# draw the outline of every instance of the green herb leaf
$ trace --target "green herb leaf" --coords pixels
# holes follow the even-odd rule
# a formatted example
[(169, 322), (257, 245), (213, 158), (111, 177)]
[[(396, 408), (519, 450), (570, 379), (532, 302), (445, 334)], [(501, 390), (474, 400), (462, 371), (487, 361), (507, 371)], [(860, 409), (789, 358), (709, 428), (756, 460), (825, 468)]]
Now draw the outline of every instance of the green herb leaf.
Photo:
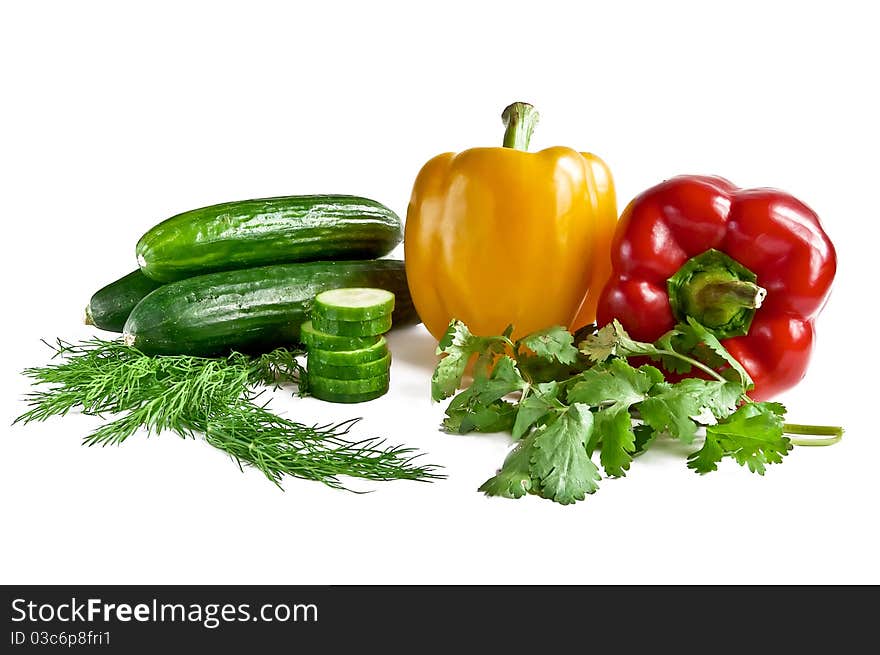
[[(659, 351), (670, 351), (683, 354), (693, 353), (699, 344), (699, 340), (692, 330), (683, 331), (676, 327), (660, 337), (654, 344)], [(675, 355), (659, 354), (659, 360), (663, 368), (668, 371), (680, 374), (689, 374), (694, 366), (687, 360)], [(710, 367), (712, 363), (706, 362)], [(701, 357), (697, 359), (704, 361)]]
[(561, 326), (553, 326), (548, 328), (532, 333), (519, 340), (519, 344), (523, 345), (532, 351), (539, 357), (550, 360), (554, 360), (564, 364), (573, 364), (577, 361), (578, 350), (573, 344), (573, 336), (567, 329)]
[(651, 366), (643, 366), (637, 369), (628, 364), (624, 359), (615, 358), (599, 364), (580, 374), (568, 394), (568, 401), (572, 403), (583, 403), (600, 409), (595, 416), (595, 424), (591, 439), (587, 445), (587, 452), (591, 453), (601, 446), (600, 461), (607, 475), (619, 477), (624, 476), (629, 467), (635, 452), (635, 440), (629, 408), (646, 399), (651, 389), (663, 380), (662, 372)]
[(606, 325), (600, 329), (594, 334), (587, 336), (579, 345), (580, 352), (584, 354), (592, 361), (596, 363), (604, 362), (611, 357), (617, 354), (618, 340), (618, 334), (616, 330), (615, 322)]
[[(599, 464), (607, 476), (625, 477), (635, 456), (645, 451), (659, 436), (668, 436), (692, 444), (701, 425), (706, 425), (707, 436), (701, 448), (689, 457), (688, 466), (700, 472), (715, 470), (719, 461), (727, 456), (761, 474), (767, 464), (779, 461), (791, 445), (782, 433), (783, 407), (768, 403), (751, 403), (745, 395), (745, 387), (751, 383), (743, 368), (706, 329), (692, 320), (677, 326), (653, 344), (633, 340), (617, 320), (598, 330), (586, 328), (573, 337), (559, 326), (540, 331), (513, 345), (509, 342), (510, 330), (500, 337), (476, 338), (454, 322), (441, 348), (453, 357), (477, 356), (472, 385), (450, 403), (444, 425), (448, 431), (509, 430), (519, 442), (497, 474), (480, 487), (486, 494), (518, 498), (529, 492), (567, 505), (595, 492), (601, 475), (591, 456), (598, 451)], [(698, 371), (713, 379), (687, 378), (675, 383), (665, 381), (663, 373), (652, 365), (632, 366), (626, 359), (637, 356), (662, 362), (665, 370), (683, 372)], [(454, 385), (460, 384), (459, 362), (449, 363)], [(520, 392), (519, 402), (505, 402), (506, 396)], [(580, 351), (572, 350), (577, 339)]]
[(633, 431), (635, 436), (634, 443), (634, 449), (633, 453), (634, 457), (644, 452), (648, 447), (657, 437), (657, 433), (649, 425), (641, 424), (637, 424), (633, 426)]
[(700, 409), (700, 413), (704, 410), (709, 411), (718, 420), (724, 419), (735, 411), (745, 392), (743, 388), (739, 383), (730, 381), (706, 380), (695, 378), (688, 378), (675, 383), (675, 388), (681, 393), (693, 397)]
[(785, 407), (778, 403), (761, 402), (745, 404), (724, 421), (706, 428), (706, 439), (702, 448), (690, 456), (688, 466), (699, 473), (705, 473), (716, 470), (718, 462), (724, 457), (730, 457), (753, 472), (763, 475), (767, 464), (779, 463), (792, 447), (790, 440), (783, 433)]
[(444, 356), (438, 364), (432, 377), (432, 400), (437, 401), (450, 397), (459, 387), (469, 360), (474, 354), (482, 353), (482, 370), (486, 369), (494, 354), (503, 352), (508, 342), (506, 336), (490, 337), (475, 337), (461, 321), (452, 320), (446, 332), (438, 344), (436, 354)]
[[(715, 335), (691, 317), (689, 315), (687, 319), (689, 327), (697, 341), (703, 344), (707, 347), (716, 355), (722, 359), (737, 373), (741, 384), (746, 390), (751, 389), (755, 384), (745, 369), (724, 347)], [(682, 325), (679, 329), (683, 332), (688, 331)]]
[(515, 422), (511, 433), (515, 439), (520, 439), (538, 422), (556, 408), (561, 407), (557, 400), (559, 386), (557, 382), (540, 383), (532, 388), (532, 392), (519, 403)]
[(487, 403), (481, 403), (474, 386), (472, 386), (459, 393), (450, 403), (445, 412), (447, 416), (442, 423), (443, 428), (447, 433), (464, 434), (474, 431), (488, 433), (508, 431), (512, 429), (517, 412), (516, 406), (510, 403), (498, 400)]
[(637, 369), (629, 365), (624, 359), (614, 359), (597, 365), (579, 375), (576, 382), (568, 392), (567, 399), (569, 403), (582, 403), (593, 406), (616, 404), (626, 407), (643, 400), (652, 386), (663, 380), (663, 375), (659, 370), (651, 366), (643, 366)]
[(521, 376), (514, 360), (506, 355), (497, 360), (488, 377), (479, 377), (475, 379), (473, 387), (477, 395), (477, 401), (482, 404), (489, 404), (515, 391), (520, 391), (528, 386)]
[(519, 443), (506, 457), (502, 467), (497, 474), (482, 484), (478, 490), (489, 496), (498, 496), (516, 499), (521, 497), (532, 490), (533, 484), (530, 471), (531, 466), (532, 442), (535, 437), (531, 436)]
[(533, 434), (530, 474), (538, 483), (540, 495), (563, 504), (568, 504), (584, 499), (586, 494), (594, 493), (598, 488), (600, 477), (598, 470), (587, 454), (586, 444), (593, 427), (593, 417), (588, 406), (575, 403), (550, 424), (538, 428)]
[(650, 396), (638, 404), (637, 408), (643, 421), (657, 432), (667, 434), (686, 443), (692, 443), (697, 430), (697, 423), (692, 419), (700, 414), (701, 408), (699, 399), (680, 386), (667, 383), (659, 383), (653, 388)]
[(148, 356), (121, 341), (95, 339), (77, 344), (57, 341), (52, 364), (25, 370), (37, 388), (28, 396), (29, 409), (16, 422), (42, 421), (78, 409), (87, 414), (112, 417), (84, 439), (86, 445), (120, 444), (138, 431), (153, 434), (169, 430), (184, 438), (202, 434), (208, 443), (229, 455), (240, 465), (252, 465), (278, 486), (288, 475), (318, 481), (333, 487), (344, 487), (339, 476), (353, 476), (374, 480), (406, 479), (429, 480), (441, 477), (431, 465), (416, 465), (412, 449), (387, 445), (380, 439), (359, 439), (353, 442), (345, 438), (357, 419), (320, 427), (303, 424), (274, 414), (260, 398), (260, 385), (296, 384), (303, 394), (307, 373), (295, 358), (304, 351), (279, 349), (255, 358), (234, 352), (227, 357)]
[(549, 360), (545, 358), (521, 352), (517, 357), (517, 365), (524, 378), (532, 383), (540, 383), (567, 379), (586, 369), (588, 365), (585, 358), (579, 355), (574, 364), (563, 364), (555, 360)]
[(620, 405), (614, 405), (609, 408), (596, 412), (595, 419), (594, 435), (598, 435), (598, 442), (601, 446), (600, 455), (600, 461), (607, 475), (615, 477), (623, 477), (630, 466), (635, 450), (635, 436), (632, 426), (632, 420), (627, 407)]

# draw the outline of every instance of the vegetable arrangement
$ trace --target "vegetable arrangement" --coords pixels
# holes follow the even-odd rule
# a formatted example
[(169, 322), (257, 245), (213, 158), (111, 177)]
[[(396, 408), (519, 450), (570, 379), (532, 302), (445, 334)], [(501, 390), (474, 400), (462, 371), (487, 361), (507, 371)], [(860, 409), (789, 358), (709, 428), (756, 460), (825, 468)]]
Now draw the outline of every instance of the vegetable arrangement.
[[(415, 183), (406, 224), (406, 260), (414, 302), (439, 343), (440, 361), (431, 380), (434, 401), (450, 398), (442, 428), (453, 433), (510, 431), (517, 442), (497, 474), (479, 488), (487, 494), (515, 498), (531, 493), (568, 505), (596, 491), (601, 476), (593, 454), (608, 477), (624, 477), (634, 458), (661, 436), (692, 444), (702, 436), (687, 465), (699, 473), (712, 472), (723, 458), (731, 458), (761, 475), (795, 445), (827, 445), (841, 439), (842, 427), (786, 424), (784, 406), (767, 400), (798, 382), (806, 371), (815, 318), (827, 299), (836, 268), (835, 252), (816, 215), (804, 204), (779, 190), (741, 190), (719, 177), (680, 176), (646, 191), (628, 205), (618, 225), (604, 219), (614, 202), (610, 174), (594, 165), (594, 178), (582, 177), (589, 168), (566, 148), (524, 153), (536, 118), (530, 107), (515, 102), (501, 116), (508, 128), (503, 148), (481, 148), (439, 156), (427, 163)], [(472, 383), (456, 395), (471, 362)], [(521, 277), (508, 273), (510, 257), (516, 257)], [(569, 294), (573, 288), (582, 289), (578, 303)], [(597, 179), (605, 193), (584, 182)]]
[[(59, 340), (54, 348), (55, 363), (25, 370), (37, 389), (27, 397), (29, 408), (16, 422), (40, 421), (78, 409), (83, 413), (114, 417), (84, 439), (87, 445), (120, 444), (140, 429), (149, 434), (168, 430), (184, 438), (198, 434), (240, 463), (256, 467), (278, 486), (287, 475), (343, 487), (342, 475), (377, 480), (405, 479), (426, 481), (442, 477), (433, 465), (418, 466), (411, 448), (384, 445), (382, 439), (349, 440), (346, 435), (358, 419), (317, 427), (277, 416), (258, 400), (267, 386), (294, 385), (300, 394), (347, 402), (375, 397), (388, 389), (390, 358), (381, 332), (419, 321), (409, 295), (403, 261), (359, 258), (386, 255), (402, 238), (400, 219), (389, 209), (372, 200), (350, 196), (289, 196), (230, 203), (179, 214), (149, 230), (136, 247), (140, 268), (94, 293), (86, 310), (86, 322), (124, 335), (117, 341), (97, 339), (74, 345)], [(381, 351), (373, 364), (336, 360), (312, 377), (296, 358), (305, 354), (300, 326), (309, 317), (316, 294), (346, 286), (373, 286), (372, 295), (381, 299), (376, 307), (345, 306), (353, 292), (341, 291), (334, 306), (319, 303), (316, 320), (342, 319), (347, 337), (318, 333), (309, 328), (312, 343), (335, 341), (329, 353), (340, 358), (339, 346)]]
[[(836, 270), (836, 253), (816, 214), (800, 200), (774, 189), (740, 189), (720, 177), (679, 176), (646, 190), (627, 205), (618, 223), (613, 177), (597, 156), (564, 147), (527, 152), (538, 114), (530, 104), (514, 103), (503, 111), (504, 146), (441, 154), (427, 162), (415, 180), (404, 227), (396, 213), (372, 199), (342, 195), (287, 196), (225, 203), (177, 214), (148, 230), (136, 245), (138, 269), (95, 292), (86, 310), (86, 322), (123, 335), (118, 339), (55, 344), (55, 362), (25, 371), (36, 387), (19, 422), (41, 421), (76, 409), (110, 419), (86, 438), (85, 444), (119, 444), (140, 430), (203, 437), (241, 464), (256, 467), (278, 486), (289, 475), (344, 488), (343, 478), (433, 480), (443, 477), (433, 465), (416, 465), (414, 451), (373, 439), (350, 441), (347, 435), (357, 419), (315, 428), (277, 415), (259, 400), (266, 388), (288, 385), (327, 402), (359, 403), (376, 399), (389, 391), (391, 360), (386, 331), (421, 321), (439, 341), (430, 394), (435, 402), (451, 398), (442, 427), (447, 433), (510, 432), (516, 443), (498, 471), (479, 488), (488, 495), (516, 498), (531, 494), (569, 505), (595, 492), (602, 477), (624, 477), (635, 459), (660, 439), (675, 439), (692, 447), (686, 466), (703, 475), (728, 458), (761, 475), (797, 445), (829, 445), (842, 438), (842, 427), (787, 424), (785, 406), (770, 400), (804, 378), (813, 342), (815, 320), (828, 298)], [(405, 261), (383, 259), (404, 238)]]

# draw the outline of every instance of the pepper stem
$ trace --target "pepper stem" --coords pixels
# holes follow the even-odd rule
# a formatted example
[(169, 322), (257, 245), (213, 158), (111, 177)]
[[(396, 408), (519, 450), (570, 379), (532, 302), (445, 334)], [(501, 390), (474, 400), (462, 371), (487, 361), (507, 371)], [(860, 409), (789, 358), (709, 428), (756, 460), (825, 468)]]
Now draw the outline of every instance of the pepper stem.
[(514, 102), (505, 108), (502, 113), (502, 119), (506, 129), (503, 138), (503, 147), (527, 151), (531, 137), (539, 119), (539, 113), (531, 104), (523, 102)]
[(716, 250), (709, 250), (690, 259), (667, 281), (670, 305), (677, 319), (685, 321), (689, 315), (705, 326), (719, 338), (725, 338), (747, 334), (756, 309), (760, 308), (767, 294), (766, 290), (756, 283), (757, 278), (755, 274), (727, 255)]
[(765, 289), (752, 282), (732, 279), (718, 282), (711, 282), (699, 289), (695, 295), (699, 302), (705, 305), (719, 305), (734, 304), (740, 307), (751, 309), (760, 308), (767, 294)]

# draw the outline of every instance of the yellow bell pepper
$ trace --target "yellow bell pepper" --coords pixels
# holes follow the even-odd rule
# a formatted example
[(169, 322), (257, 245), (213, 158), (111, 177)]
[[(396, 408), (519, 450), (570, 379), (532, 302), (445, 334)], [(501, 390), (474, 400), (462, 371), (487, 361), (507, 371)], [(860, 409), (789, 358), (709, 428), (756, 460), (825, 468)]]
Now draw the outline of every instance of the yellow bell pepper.
[(552, 147), (532, 154), (526, 150), (539, 114), (527, 103), (513, 103), (501, 114), (506, 128), (503, 147), (485, 147), (438, 155), (426, 163), (415, 180), (405, 224), (405, 261), (409, 285), (416, 309), (431, 334), (439, 340), (454, 317), (466, 323), (474, 335), (499, 335), (510, 323), (515, 326), (514, 338), (551, 325), (578, 327), (594, 321), (597, 298), (610, 273), (610, 244), (617, 218), (615, 191), (609, 169), (599, 157), (564, 147)]

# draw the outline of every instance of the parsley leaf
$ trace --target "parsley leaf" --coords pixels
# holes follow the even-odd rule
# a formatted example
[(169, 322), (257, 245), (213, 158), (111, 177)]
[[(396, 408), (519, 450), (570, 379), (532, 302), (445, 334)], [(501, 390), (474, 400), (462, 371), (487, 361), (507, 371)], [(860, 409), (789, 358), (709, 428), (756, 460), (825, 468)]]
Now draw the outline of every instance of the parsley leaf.
[(636, 456), (644, 452), (648, 447), (657, 437), (657, 433), (650, 426), (643, 424), (638, 424), (633, 426), (633, 431), (635, 436), (633, 456)]
[(567, 329), (561, 326), (554, 326), (532, 333), (520, 339), (518, 343), (533, 351), (538, 357), (557, 361), (563, 364), (573, 364), (577, 361), (578, 350), (573, 344), (573, 336)]
[(779, 463), (792, 447), (790, 440), (783, 433), (785, 407), (778, 403), (763, 402), (745, 404), (724, 421), (706, 428), (706, 439), (702, 448), (689, 457), (688, 467), (699, 473), (705, 473), (716, 470), (718, 462), (725, 456), (730, 457), (753, 472), (763, 475), (767, 464)]
[(682, 325), (678, 329), (683, 333), (687, 333), (689, 329), (699, 342), (707, 347), (716, 355), (722, 359), (736, 372), (743, 387), (747, 390), (753, 387), (754, 383), (745, 368), (727, 351), (714, 334), (691, 317), (687, 316), (687, 327)]
[(701, 407), (698, 398), (678, 386), (663, 382), (656, 385), (652, 390), (652, 394), (639, 404), (637, 408), (644, 423), (650, 426), (655, 432), (665, 433), (686, 443), (693, 442), (697, 429), (697, 425), (692, 418), (700, 414)]
[(514, 360), (510, 357), (505, 355), (498, 360), (488, 377), (476, 377), (473, 387), (477, 395), (478, 402), (482, 404), (490, 404), (515, 391), (519, 391), (528, 386), (521, 376)]
[(482, 484), (478, 490), (489, 496), (500, 496), (508, 498), (519, 498), (532, 490), (532, 480), (530, 470), (531, 465), (532, 443), (534, 436), (522, 441), (507, 455), (501, 468), (497, 474)]
[(593, 406), (599, 406), (609, 404), (617, 404), (627, 407), (644, 399), (652, 386), (663, 380), (662, 372), (651, 366), (643, 366), (637, 369), (629, 365), (624, 359), (613, 359), (607, 362), (599, 364), (581, 373), (568, 393), (567, 399), (569, 403), (583, 403)]
[(621, 357), (646, 356), (660, 362), (667, 371), (683, 374), (689, 373), (692, 369), (695, 359), (711, 368), (728, 367), (735, 373), (743, 388), (748, 389), (754, 387), (753, 382), (745, 369), (723, 346), (711, 332), (689, 316), (687, 322), (679, 324), (672, 330), (661, 336), (654, 344), (636, 341), (630, 338), (623, 327), (616, 319), (593, 335), (588, 336), (580, 345), (580, 351), (593, 362), (603, 362), (615, 355)]
[(509, 341), (506, 336), (490, 337), (478, 337), (473, 335), (461, 321), (452, 320), (446, 332), (438, 344), (436, 355), (443, 355), (432, 376), (432, 400), (438, 401), (452, 396), (459, 387), (469, 360), (475, 354), (480, 354), (482, 359), (488, 359), (497, 354), (502, 352)]
[(517, 356), (517, 365), (524, 378), (534, 383), (540, 383), (567, 379), (577, 374), (586, 368), (586, 358), (579, 355), (574, 365), (564, 364), (535, 355), (520, 352)]
[(588, 406), (575, 403), (550, 424), (538, 428), (533, 436), (530, 474), (539, 484), (539, 494), (562, 504), (570, 504), (597, 490), (600, 476), (597, 468), (588, 455), (586, 449), (586, 442), (593, 427), (593, 416)]
[[(658, 437), (667, 436), (692, 444), (701, 425), (707, 428), (702, 446), (688, 457), (688, 467), (700, 473), (716, 470), (720, 461), (728, 457), (762, 475), (769, 464), (780, 462), (793, 445), (784, 433), (784, 406), (774, 403), (752, 403), (744, 394), (752, 382), (745, 370), (707, 329), (689, 318), (652, 344), (633, 340), (617, 320), (594, 332), (592, 327), (578, 332), (579, 348), (574, 348), (575, 338), (561, 327), (551, 327), (511, 343), (512, 326), (500, 336), (476, 337), (460, 322), (452, 321), (437, 350), (442, 356), (432, 379), (432, 397), (436, 400), (455, 395), (470, 360), (476, 357), (470, 386), (456, 395), (447, 406), (443, 429), (456, 433), (510, 431), (518, 441), (496, 474), (479, 488), (488, 495), (518, 498), (530, 493), (568, 505), (597, 491), (601, 468), (608, 477), (625, 477), (635, 456), (645, 451)], [(666, 381), (661, 370), (649, 365), (634, 367), (626, 360), (637, 355), (661, 362), (665, 370), (686, 373), (697, 368), (712, 379), (686, 378), (675, 383)]]
[(613, 324), (609, 324), (598, 330), (595, 334), (588, 335), (579, 345), (580, 352), (588, 357), (593, 363), (602, 363), (616, 354), (617, 341), (617, 337)]
[(444, 430), (449, 433), (466, 434), (472, 431), (485, 432), (489, 433), (508, 431), (512, 429), (517, 412), (516, 406), (510, 403), (499, 400), (486, 404), (480, 402), (474, 387), (470, 387), (457, 395), (450, 403), (445, 412), (447, 416), (444, 420), (442, 425)]
[(635, 440), (629, 408), (646, 399), (650, 390), (663, 380), (662, 372), (651, 366), (643, 366), (637, 369), (631, 366), (624, 359), (612, 359), (595, 366), (579, 375), (576, 382), (569, 391), (567, 399), (571, 403), (581, 403), (602, 408), (595, 414), (595, 424), (591, 439), (587, 445), (588, 454), (601, 446), (600, 461), (607, 475), (621, 477), (628, 470), (635, 451)]
[(558, 382), (551, 382), (538, 384), (532, 387), (532, 393), (526, 396), (519, 404), (515, 422), (512, 431), (512, 435), (515, 439), (519, 439), (528, 432), (531, 427), (537, 423), (555, 408), (562, 406), (557, 400), (559, 388)]
[[(660, 350), (670, 351), (676, 353), (692, 353), (699, 344), (699, 340), (693, 331), (684, 331), (674, 328), (659, 338), (655, 343), (656, 347)], [(690, 373), (693, 367), (690, 362), (675, 355), (661, 354), (658, 359), (665, 370), (680, 374)], [(702, 357), (699, 361), (705, 361)], [(711, 365), (713, 363), (705, 362)]]
[(623, 477), (630, 466), (635, 450), (635, 434), (632, 427), (632, 420), (627, 407), (620, 405), (613, 406), (598, 412), (595, 417), (595, 424), (594, 435), (598, 435), (598, 441), (601, 445), (600, 456), (600, 461), (607, 475), (615, 477)]
[(742, 386), (738, 383), (730, 381), (706, 380), (695, 378), (688, 378), (678, 382), (674, 385), (681, 393), (693, 396), (701, 411), (706, 409), (718, 420), (724, 419), (735, 411), (745, 392)]

